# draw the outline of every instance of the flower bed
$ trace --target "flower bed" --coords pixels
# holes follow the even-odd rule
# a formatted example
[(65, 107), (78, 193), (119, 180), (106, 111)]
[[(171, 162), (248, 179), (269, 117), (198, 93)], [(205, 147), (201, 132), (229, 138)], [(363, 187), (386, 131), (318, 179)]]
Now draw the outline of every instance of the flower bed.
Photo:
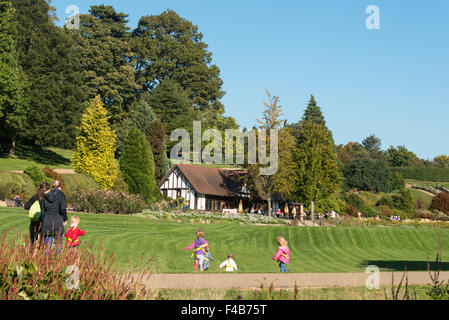
[(261, 215), (253, 214), (228, 214), (208, 212), (203, 213), (203, 212), (190, 211), (186, 212), (173, 212), (145, 210), (141, 215), (154, 217), (161, 220), (186, 221), (197, 223), (216, 223), (216, 221), (231, 222), (238, 222), (246, 224), (276, 224), (287, 225), (288, 221), (271, 217)]

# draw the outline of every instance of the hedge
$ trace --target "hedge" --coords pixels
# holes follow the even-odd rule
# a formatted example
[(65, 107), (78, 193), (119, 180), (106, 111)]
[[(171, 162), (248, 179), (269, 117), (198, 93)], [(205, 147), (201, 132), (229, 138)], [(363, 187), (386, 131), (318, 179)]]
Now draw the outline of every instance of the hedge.
[(393, 171), (400, 172), (405, 179), (411, 179), (428, 181), (443, 182), (449, 182), (449, 168), (431, 167), (403, 167), (401, 168), (393, 168), (392, 167)]

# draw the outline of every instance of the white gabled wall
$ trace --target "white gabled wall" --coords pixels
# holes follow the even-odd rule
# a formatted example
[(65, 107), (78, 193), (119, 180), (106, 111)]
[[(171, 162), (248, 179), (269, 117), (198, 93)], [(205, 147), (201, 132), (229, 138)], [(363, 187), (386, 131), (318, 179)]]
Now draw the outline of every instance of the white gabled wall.
[[(167, 196), (177, 200), (177, 190), (181, 188), (181, 197), (188, 201), (191, 209), (205, 210), (203, 209), (195, 208), (196, 199), (195, 196), (195, 191), (192, 186), (188, 181), (181, 171), (176, 168), (166, 179), (159, 189), (162, 191), (167, 189)], [(204, 208), (205, 206), (205, 199), (204, 201)]]

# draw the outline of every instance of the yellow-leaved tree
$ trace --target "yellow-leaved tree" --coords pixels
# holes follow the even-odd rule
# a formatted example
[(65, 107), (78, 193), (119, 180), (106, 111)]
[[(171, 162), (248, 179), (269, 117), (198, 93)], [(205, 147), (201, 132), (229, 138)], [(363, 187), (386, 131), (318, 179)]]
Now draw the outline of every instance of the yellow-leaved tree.
[(111, 129), (108, 119), (107, 112), (99, 96), (96, 96), (86, 109), (82, 117), (81, 124), (78, 128), (78, 135), (76, 139), (76, 148), (72, 162), (76, 172), (91, 175), (94, 179), (103, 189), (107, 190), (113, 187), (118, 175), (118, 164), (115, 158), (116, 145), (115, 147), (116, 136), (115, 131)]

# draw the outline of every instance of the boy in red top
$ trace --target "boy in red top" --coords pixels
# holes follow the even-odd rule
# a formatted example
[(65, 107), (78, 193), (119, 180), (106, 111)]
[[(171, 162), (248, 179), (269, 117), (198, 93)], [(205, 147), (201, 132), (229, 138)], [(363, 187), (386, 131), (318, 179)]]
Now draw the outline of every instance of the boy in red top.
[(85, 231), (80, 230), (78, 227), (80, 220), (81, 219), (77, 216), (72, 216), (70, 220), (71, 224), (71, 227), (66, 231), (65, 236), (67, 239), (66, 246), (67, 244), (68, 248), (76, 250), (76, 252), (80, 244), (79, 237), (85, 235)]

